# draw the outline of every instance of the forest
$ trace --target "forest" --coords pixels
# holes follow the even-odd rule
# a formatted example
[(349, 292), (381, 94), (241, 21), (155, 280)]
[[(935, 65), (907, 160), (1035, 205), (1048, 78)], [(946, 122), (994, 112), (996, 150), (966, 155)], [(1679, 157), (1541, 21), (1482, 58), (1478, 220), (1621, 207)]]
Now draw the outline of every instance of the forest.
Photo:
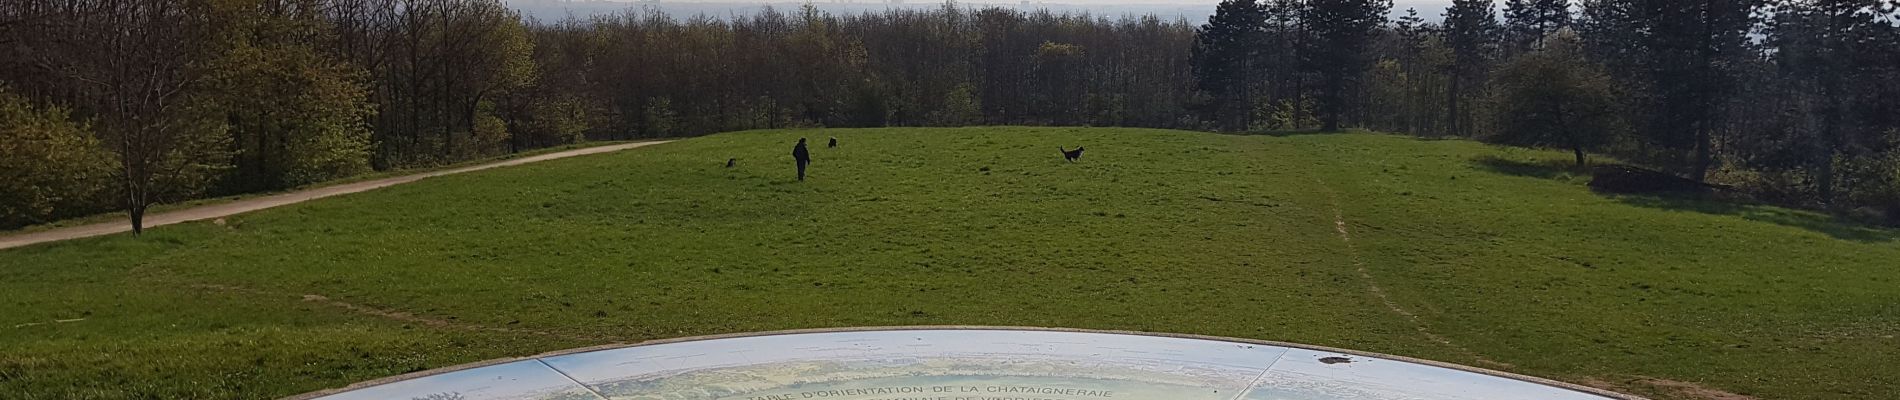
[(523, 17), (497, 0), (19, 0), (0, 7), (0, 229), (106, 212), (125, 211), (136, 227), (149, 206), (191, 199), (280, 190), (378, 171), (429, 167), (585, 141), (684, 136), (759, 128), (1008, 125), (1128, 126), (1271, 134), (1357, 129), (1571, 150), (1578, 165), (1605, 161), (1639, 166), (1734, 190), (1776, 204), (1826, 210), (1876, 223), (1900, 218), (1900, 0), (1505, 0), (1458, 0), (1433, 23), (1414, 10), (1389, 20), (1389, 0), (1228, 0), (1201, 26), (1149, 17), (1107, 17), (945, 4), (938, 8), (834, 16), (809, 7), (729, 19), (671, 15), (635, 7), (611, 16), (544, 21)]

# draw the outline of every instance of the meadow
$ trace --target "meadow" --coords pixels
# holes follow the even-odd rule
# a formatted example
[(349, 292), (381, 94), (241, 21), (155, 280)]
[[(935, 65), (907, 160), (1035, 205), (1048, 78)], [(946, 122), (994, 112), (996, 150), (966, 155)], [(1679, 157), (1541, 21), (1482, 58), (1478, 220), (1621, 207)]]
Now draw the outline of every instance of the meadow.
[[(1838, 222), (1824, 215), (1758, 205), (1593, 193), (1567, 153), (1378, 134), (1250, 136), (1122, 128), (970, 127), (751, 131), (720, 134), (629, 150), (449, 176), (225, 218), (156, 228), (139, 238), (124, 234), (0, 250), (0, 398), (265, 398), (297, 394), (405, 372), (582, 346), (728, 332), (877, 325), (1013, 325), (1176, 332), (1287, 341), (1417, 357), (1515, 372), (1660, 398), (1858, 399), (1900, 397), (1900, 232)], [(794, 180), (789, 145), (801, 136), (815, 143), (810, 180)], [(1088, 147), (1080, 162), (1064, 162), (1056, 148)]]

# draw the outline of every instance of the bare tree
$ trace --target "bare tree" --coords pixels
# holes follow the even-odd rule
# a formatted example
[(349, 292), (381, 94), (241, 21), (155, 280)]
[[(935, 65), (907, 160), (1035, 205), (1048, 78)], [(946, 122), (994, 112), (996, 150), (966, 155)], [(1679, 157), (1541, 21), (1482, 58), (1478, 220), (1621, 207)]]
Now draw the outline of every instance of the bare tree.
[(111, 0), (60, 2), (30, 0), (19, 8), (34, 22), (14, 37), (17, 45), (25, 48), (38, 77), (46, 78), (29, 91), (68, 100), (93, 120), (94, 126), (118, 160), (117, 192), (137, 234), (142, 232), (143, 217), (150, 206), (170, 196), (188, 196), (202, 189), (213, 173), (224, 165), (221, 127), (195, 107), (188, 93), (202, 76), (192, 69), (197, 44), (202, 43), (205, 23), (200, 14), (191, 12), (192, 3), (176, 0)]

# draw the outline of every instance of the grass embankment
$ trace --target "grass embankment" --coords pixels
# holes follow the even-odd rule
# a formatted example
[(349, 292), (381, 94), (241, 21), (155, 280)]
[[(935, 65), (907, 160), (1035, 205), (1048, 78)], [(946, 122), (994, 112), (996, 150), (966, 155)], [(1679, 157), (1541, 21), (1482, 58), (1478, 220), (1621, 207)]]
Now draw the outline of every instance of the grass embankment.
[[(1378, 135), (1229, 136), (1158, 129), (1000, 128), (768, 131), (722, 134), (640, 149), (445, 177), (226, 218), (226, 225), (200, 222), (158, 228), (141, 238), (119, 235), (0, 250), (0, 398), (254, 398), (286, 395), (416, 370), (587, 345), (724, 332), (865, 325), (980, 324), (1148, 330), (1270, 339), (1359, 349), (1476, 365), (1670, 398), (1695, 398), (1686, 385), (1776, 399), (1900, 397), (1899, 233), (1833, 223), (1820, 215), (1770, 208), (1594, 194), (1562, 166), (1567, 154)], [(811, 181), (792, 181), (789, 143), (802, 135), (815, 143)], [(1088, 146), (1081, 163), (1064, 163), (1055, 152), (1057, 146)], [(822, 148), (828, 136), (840, 137), (840, 149)]]
[[(457, 162), (434, 166), (405, 168), (371, 172), (343, 178), (298, 186), (282, 190), (237, 194), (156, 204), (150, 207), (148, 215), (199, 207), (223, 204), (242, 200), (366, 181), (461, 168), (565, 151), (635, 142), (631, 141), (589, 141), (578, 143), (530, 150), (497, 156)], [(123, 209), (21, 227), (9, 230), (0, 230), (0, 236), (28, 233), (107, 222), (121, 222), (129, 225), (127, 214)]]

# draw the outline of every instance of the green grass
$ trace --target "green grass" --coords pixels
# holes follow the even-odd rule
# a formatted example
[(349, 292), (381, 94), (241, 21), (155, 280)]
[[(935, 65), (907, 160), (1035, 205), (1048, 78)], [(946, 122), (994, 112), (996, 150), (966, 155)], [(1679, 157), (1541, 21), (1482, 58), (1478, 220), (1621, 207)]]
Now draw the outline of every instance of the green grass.
[[(1663, 398), (1695, 398), (1655, 381), (1662, 378), (1770, 399), (1900, 398), (1900, 233), (1837, 223), (1812, 213), (1674, 199), (1593, 195), (1560, 153), (1381, 135), (1232, 136), (1161, 130), (1008, 127), (744, 132), (448, 177), (227, 218), (226, 226), (200, 222), (157, 228), (141, 238), (117, 235), (0, 251), (0, 398), (258, 398), (296, 394), (409, 371), (594, 344), (741, 331), (873, 325), (977, 324), (1147, 330), (1283, 340), (1419, 357), (1613, 387)], [(839, 149), (815, 147), (811, 181), (792, 181), (788, 145), (797, 137), (840, 137)], [(1060, 145), (1089, 147), (1081, 163), (1064, 163), (1054, 150)]]

